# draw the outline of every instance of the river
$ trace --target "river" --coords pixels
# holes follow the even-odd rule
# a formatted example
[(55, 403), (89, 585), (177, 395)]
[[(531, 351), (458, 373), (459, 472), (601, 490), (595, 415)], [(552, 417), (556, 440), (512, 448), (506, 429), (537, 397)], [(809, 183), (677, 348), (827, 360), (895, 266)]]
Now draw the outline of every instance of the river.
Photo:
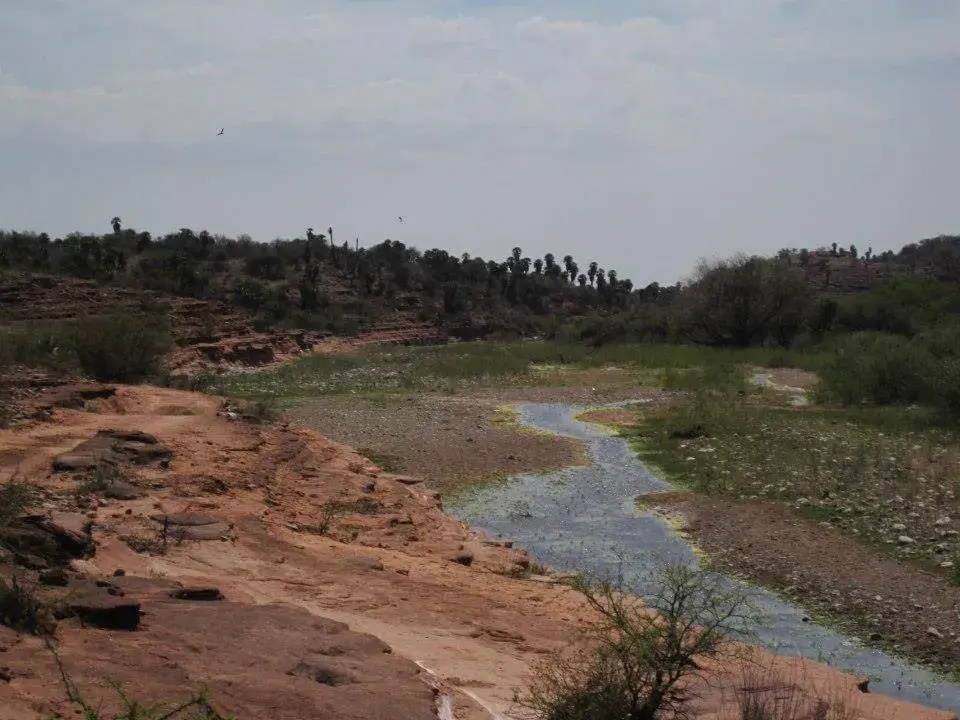
[[(625, 577), (634, 579), (630, 588), (642, 596), (650, 586), (651, 570), (663, 563), (698, 562), (691, 546), (655, 515), (638, 510), (634, 500), (642, 494), (675, 489), (653, 475), (637, 458), (627, 442), (600, 426), (575, 420), (575, 416), (588, 408), (579, 406), (532, 404), (518, 406), (519, 421), (526, 426), (585, 441), (590, 464), (541, 475), (521, 475), (444, 499), (448, 512), (493, 536), (512, 539), (542, 562), (560, 570), (607, 577), (622, 565)], [(911, 665), (809, 621), (803, 611), (762, 590), (751, 588), (764, 615), (764, 624), (756, 630), (756, 640), (769, 650), (807, 657), (870, 678), (870, 690), (953, 712), (960, 712), (960, 685), (944, 681), (923, 669)], [(621, 407), (629, 403), (616, 403), (607, 407)]]

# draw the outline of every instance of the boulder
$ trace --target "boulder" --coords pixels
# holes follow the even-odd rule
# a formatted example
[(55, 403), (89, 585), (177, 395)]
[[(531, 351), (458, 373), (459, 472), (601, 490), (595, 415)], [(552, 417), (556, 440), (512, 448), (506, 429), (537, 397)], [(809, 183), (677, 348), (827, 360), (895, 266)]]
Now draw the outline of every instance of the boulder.
[(217, 540), (229, 534), (231, 529), (229, 525), (221, 520), (212, 516), (184, 513), (177, 513), (173, 514), (159, 514), (150, 516), (150, 519), (162, 525), (166, 524), (168, 534), (174, 539), (207, 540)]
[(99, 431), (91, 438), (79, 444), (71, 450), (56, 457), (52, 465), (54, 472), (73, 472), (96, 469), (102, 464), (134, 463), (142, 465), (169, 462), (173, 456), (172, 451), (158, 442), (157, 438), (152, 435), (138, 431), (120, 431), (107, 429)]
[(140, 624), (141, 608), (140, 602), (126, 598), (121, 595), (114, 595), (102, 590), (97, 592), (92, 589), (87, 589), (67, 598), (67, 605), (68, 609), (79, 618), (82, 625), (96, 627), (101, 629), (134, 631), (138, 629)]
[(358, 569), (366, 571), (380, 571), (384, 570), (384, 566), (382, 562), (379, 558), (364, 556), (354, 556), (345, 558), (346, 563)]
[(50, 517), (42, 515), (29, 515), (16, 519), (0, 531), (0, 541), (12, 551), (18, 563), (31, 569), (40, 570), (60, 566), (65, 566), (73, 559), (85, 558), (93, 554), (95, 547), (89, 534), (85, 529), (86, 518), (82, 515), (66, 513), (55, 513)]
[(103, 491), (103, 495), (108, 498), (120, 500), (133, 500), (145, 497), (147, 493), (131, 484), (123, 481), (116, 481), (109, 484)]

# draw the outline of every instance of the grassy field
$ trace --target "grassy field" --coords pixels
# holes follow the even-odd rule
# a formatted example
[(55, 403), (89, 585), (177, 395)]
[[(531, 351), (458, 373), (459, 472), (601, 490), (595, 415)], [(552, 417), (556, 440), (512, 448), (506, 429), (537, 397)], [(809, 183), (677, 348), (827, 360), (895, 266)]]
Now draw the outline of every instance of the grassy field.
[(920, 408), (798, 408), (784, 406), (781, 399), (759, 390), (746, 388), (735, 373), (724, 376), (708, 369), (686, 374), (681, 383), (696, 389), (684, 403), (676, 407), (640, 410), (638, 425), (621, 430), (634, 444), (640, 456), (679, 485), (707, 495), (784, 504), (800, 514), (843, 530), (903, 560), (915, 562), (960, 581), (956, 569), (960, 564), (960, 437), (953, 428), (939, 426), (931, 414)]
[(531, 341), (511, 343), (463, 343), (432, 347), (372, 347), (347, 355), (311, 355), (294, 363), (259, 373), (224, 376), (209, 376), (203, 380), (212, 392), (249, 398), (311, 397), (362, 392), (456, 392), (484, 385), (554, 386), (578, 382), (577, 378), (566, 378), (568, 372), (615, 366), (633, 374), (638, 381), (651, 382), (650, 369), (666, 370), (675, 376), (674, 384), (682, 388), (684, 371), (707, 367), (716, 376), (728, 375), (732, 368), (744, 363), (771, 367), (790, 366), (816, 369), (822, 359), (818, 355), (759, 349), (741, 350), (720, 350), (698, 347), (641, 344), (608, 346), (595, 349), (584, 346)]

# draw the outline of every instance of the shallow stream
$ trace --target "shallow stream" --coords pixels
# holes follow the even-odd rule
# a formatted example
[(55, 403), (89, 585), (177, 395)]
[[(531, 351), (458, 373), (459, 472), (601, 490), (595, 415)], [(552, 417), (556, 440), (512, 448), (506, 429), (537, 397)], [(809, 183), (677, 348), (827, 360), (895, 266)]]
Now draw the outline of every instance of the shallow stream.
[[(560, 570), (607, 576), (617, 571), (622, 557), (624, 577), (636, 579), (631, 588), (642, 595), (649, 586), (651, 569), (665, 562), (698, 562), (689, 544), (655, 515), (638, 510), (634, 500), (641, 494), (675, 489), (651, 474), (625, 441), (600, 426), (578, 421), (574, 417), (588, 408), (568, 405), (522, 405), (517, 409), (523, 425), (585, 441), (591, 465), (538, 475), (522, 475), (447, 499), (445, 506), (456, 516), (492, 536), (512, 539), (542, 562)], [(803, 611), (757, 589), (757, 602), (766, 617), (763, 627), (757, 629), (757, 640), (769, 649), (782, 654), (800, 655), (870, 678), (869, 690), (960, 713), (960, 685), (944, 682), (925, 670), (910, 665), (809, 621)]]

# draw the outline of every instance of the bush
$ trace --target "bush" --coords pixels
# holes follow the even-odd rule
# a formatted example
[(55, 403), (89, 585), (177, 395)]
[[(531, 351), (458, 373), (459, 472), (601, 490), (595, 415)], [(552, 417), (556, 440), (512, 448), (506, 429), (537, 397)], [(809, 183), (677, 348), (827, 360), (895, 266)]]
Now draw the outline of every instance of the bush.
[(93, 706), (83, 695), (67, 673), (58, 653), (51, 641), (47, 639), (47, 647), (53, 654), (60, 678), (68, 701), (85, 720), (236, 720), (234, 716), (226, 717), (216, 710), (209, 700), (206, 690), (201, 690), (182, 702), (172, 705), (157, 703), (148, 704), (129, 697), (119, 682), (109, 682), (116, 694), (122, 709), (117, 713), (107, 714), (102, 708), (102, 703)]
[(932, 403), (941, 409), (950, 417), (954, 419), (960, 419), (960, 358), (946, 359), (935, 365), (928, 379), (929, 392)]
[(21, 515), (38, 500), (38, 491), (36, 486), (15, 477), (0, 485), (0, 531)]
[(929, 396), (929, 380), (936, 370), (936, 361), (930, 353), (900, 336), (871, 332), (860, 332), (837, 341), (835, 354), (822, 368), (818, 392), (822, 398), (850, 405), (868, 402), (880, 404), (914, 403)]
[(71, 349), (66, 328), (60, 323), (34, 323), (22, 328), (0, 330), (0, 374), (16, 365), (32, 368), (42, 368), (54, 370), (67, 370), (76, 364), (76, 359)]
[(951, 358), (960, 359), (960, 321), (932, 329), (918, 335), (914, 340), (917, 345), (923, 348), (936, 358), (941, 359)]
[(0, 576), (0, 623), (16, 631), (39, 635), (52, 633), (56, 624), (51, 611), (39, 601), (33, 589), (18, 582), (17, 577), (13, 577), (8, 581)]
[(130, 315), (88, 317), (79, 322), (72, 332), (71, 342), (81, 369), (84, 373), (102, 381), (136, 382), (155, 376), (159, 371), (160, 360), (172, 345), (172, 340), (163, 320)]
[(653, 720), (658, 717), (679, 717), (688, 699), (690, 681), (700, 676), (701, 659), (729, 657), (735, 652), (729, 636), (746, 632), (753, 613), (746, 595), (724, 588), (716, 577), (685, 566), (671, 566), (661, 572), (658, 590), (645, 602), (622, 592), (622, 579), (615, 584), (580, 581), (574, 586), (582, 592), (599, 619), (588, 631), (588, 645), (593, 651), (586, 653), (579, 647), (553, 657), (536, 669), (530, 691), (515, 698), (518, 705), (537, 720)]

